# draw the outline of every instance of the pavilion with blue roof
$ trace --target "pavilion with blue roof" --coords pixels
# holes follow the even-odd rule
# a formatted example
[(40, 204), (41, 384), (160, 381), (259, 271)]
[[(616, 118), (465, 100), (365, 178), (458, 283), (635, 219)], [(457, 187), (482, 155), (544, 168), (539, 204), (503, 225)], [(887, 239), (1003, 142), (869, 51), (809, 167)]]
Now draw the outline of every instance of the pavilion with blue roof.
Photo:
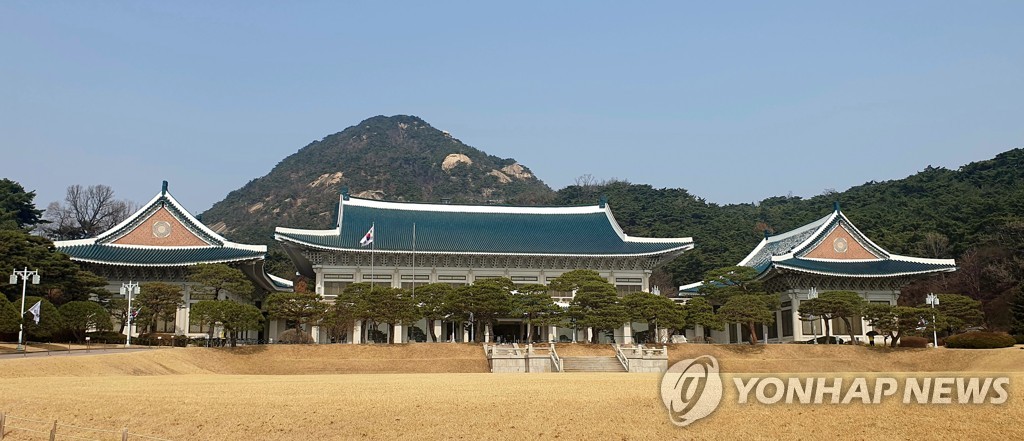
[[(190, 305), (205, 298), (203, 294), (192, 290), (187, 278), (190, 268), (202, 264), (226, 264), (241, 270), (254, 285), (259, 294), (280, 291), (291, 291), (293, 282), (268, 274), (264, 268), (267, 246), (242, 244), (229, 241), (205, 225), (187, 211), (169, 192), (165, 180), (160, 192), (124, 221), (95, 237), (77, 240), (55, 241), (55, 248), (90, 271), (107, 279), (107, 290), (118, 294), (123, 282), (165, 282), (182, 286), (185, 307), (179, 310), (174, 320), (158, 323), (158, 332), (204, 335), (207, 330), (199, 330), (189, 323)], [(236, 297), (248, 301), (248, 293)]]
[[(737, 265), (755, 268), (768, 291), (780, 293), (782, 308), (777, 314), (775, 325), (765, 327), (769, 341), (800, 341), (812, 339), (816, 329), (819, 336), (822, 332), (822, 325), (799, 319), (798, 310), (800, 301), (809, 299), (817, 293), (836, 290), (858, 291), (868, 302), (895, 304), (902, 288), (916, 279), (957, 270), (954, 259), (935, 259), (912, 257), (890, 253), (873, 242), (846, 217), (837, 202), (832, 213), (806, 225), (781, 234), (767, 236)], [(716, 342), (739, 342), (748, 337), (733, 324), (724, 332), (697, 329), (691, 337), (710, 337)], [(701, 281), (679, 287), (681, 298), (700, 296)], [(833, 335), (850, 334), (842, 320), (837, 319), (832, 323)], [(854, 327), (853, 334), (863, 336), (870, 330), (861, 320), (853, 320)]]

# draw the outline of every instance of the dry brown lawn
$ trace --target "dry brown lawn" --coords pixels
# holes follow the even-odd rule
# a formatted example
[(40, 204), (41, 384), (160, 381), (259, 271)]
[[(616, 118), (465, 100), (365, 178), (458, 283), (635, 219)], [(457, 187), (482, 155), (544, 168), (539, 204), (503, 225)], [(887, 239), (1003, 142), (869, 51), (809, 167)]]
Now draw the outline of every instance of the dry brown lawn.
[[(245, 350), (169, 349), (139, 353), (39, 359), (0, 360), (0, 410), (15, 415), (90, 427), (117, 429), (127, 426), (134, 432), (176, 440), (403, 439), (845, 439), (937, 439), (1024, 440), (1024, 351), (1017, 349), (978, 351), (953, 350), (876, 352), (861, 348), (826, 348), (789, 345), (755, 348), (693, 345), (669, 350), (675, 360), (708, 353), (719, 358), (725, 373), (741, 367), (773, 366), (780, 372), (820, 372), (849, 378), (851, 371), (894, 372), (935, 371), (1004, 372), (1011, 376), (1010, 400), (1005, 405), (904, 405), (892, 398), (880, 405), (784, 405), (736, 404), (735, 389), (727, 373), (723, 405), (709, 417), (683, 429), (670, 425), (658, 394), (660, 374), (511, 374), (465, 373), (468, 369), (481, 369), (482, 350), (476, 345), (410, 345), (406, 346), (277, 346)], [(378, 367), (400, 374), (340, 374)], [(41, 438), (17, 431), (8, 433), (4, 441)], [(845, 366), (842, 370), (809, 370), (808, 366)], [(440, 361), (437, 354), (453, 355), (456, 361)], [(304, 366), (316, 375), (298, 375)], [(431, 373), (446, 369), (463, 373)]]

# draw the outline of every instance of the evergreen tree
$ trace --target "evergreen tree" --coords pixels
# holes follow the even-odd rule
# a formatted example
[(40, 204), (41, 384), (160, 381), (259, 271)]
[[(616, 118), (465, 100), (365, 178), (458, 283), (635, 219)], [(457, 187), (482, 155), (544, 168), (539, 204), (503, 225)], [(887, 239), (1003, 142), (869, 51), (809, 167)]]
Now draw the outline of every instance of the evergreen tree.
[(69, 331), (78, 342), (83, 342), (87, 331), (91, 330), (102, 331), (110, 330), (112, 326), (111, 316), (105, 308), (97, 302), (89, 301), (72, 301), (60, 306), (58, 310), (62, 318), (64, 328)]
[(204, 264), (192, 267), (188, 277), (189, 281), (195, 283), (194, 288), (212, 294), (215, 300), (221, 300), (221, 293), (228, 292), (246, 300), (251, 299), (254, 293), (254, 288), (252, 284), (242, 271), (224, 264)]
[(1013, 323), (1013, 331), (1014, 335), (1024, 335), (1024, 289), (1017, 287), (1012, 298), (1011, 311)]
[(779, 307), (779, 299), (776, 295), (754, 294), (738, 294), (729, 297), (724, 304), (718, 311), (718, 316), (729, 323), (739, 323), (747, 326), (751, 345), (755, 345), (759, 341), (756, 330), (756, 323), (771, 325), (775, 320), (775, 312)]
[(37, 210), (33, 201), (35, 196), (35, 191), (25, 191), (24, 187), (18, 183), (4, 177), (0, 182), (0, 229), (14, 229), (29, 230), (42, 223), (42, 210)]
[(133, 305), (139, 307), (139, 313), (133, 321), (140, 324), (150, 332), (156, 332), (157, 321), (174, 321), (178, 308), (185, 306), (182, 297), (182, 289), (180, 285), (160, 282), (141, 283), (139, 294), (134, 297)]
[(614, 330), (624, 325), (629, 319), (630, 315), (625, 306), (621, 303), (614, 286), (605, 281), (591, 281), (580, 284), (570, 305), (569, 312), (576, 320), (576, 326), (593, 328), (592, 343), (598, 343), (601, 331), (614, 334)]

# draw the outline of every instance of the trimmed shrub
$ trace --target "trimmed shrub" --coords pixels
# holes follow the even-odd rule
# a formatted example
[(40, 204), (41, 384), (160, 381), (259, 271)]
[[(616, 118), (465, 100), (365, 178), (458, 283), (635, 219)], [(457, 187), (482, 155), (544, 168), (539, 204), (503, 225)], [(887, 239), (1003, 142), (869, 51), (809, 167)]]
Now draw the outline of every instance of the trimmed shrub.
[(1010, 347), (1016, 344), (1016, 340), (1010, 335), (1003, 333), (977, 331), (951, 336), (946, 338), (947, 348), (981, 349), (986, 349)]
[(1024, 334), (1017, 334), (1013, 336), (1016, 341), (1017, 344), (1024, 344)]
[(277, 342), (283, 344), (312, 344), (313, 342), (312, 336), (300, 329), (289, 329), (279, 334)]
[(900, 337), (899, 347), (908, 348), (927, 348), (929, 343), (932, 342), (928, 339), (923, 337), (911, 336)]

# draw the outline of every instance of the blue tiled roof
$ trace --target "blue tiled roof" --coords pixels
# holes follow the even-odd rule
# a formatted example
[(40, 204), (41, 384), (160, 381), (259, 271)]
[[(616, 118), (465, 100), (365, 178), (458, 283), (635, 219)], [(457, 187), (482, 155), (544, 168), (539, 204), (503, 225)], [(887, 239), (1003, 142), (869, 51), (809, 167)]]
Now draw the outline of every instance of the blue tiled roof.
[(826, 261), (797, 258), (793, 258), (774, 262), (774, 267), (821, 274), (851, 277), (886, 277), (948, 271), (952, 271), (956, 269), (955, 265), (940, 261), (928, 262), (891, 259), (875, 260), (862, 260)]
[(72, 259), (97, 263), (134, 265), (141, 266), (172, 266), (191, 265), (205, 263), (234, 262), (255, 259), (262, 259), (265, 253), (258, 251), (224, 247), (134, 247), (100, 244), (85, 244), (61, 247), (57, 250), (69, 255)]
[[(358, 244), (371, 225), (375, 225), (375, 249), (387, 251), (413, 251), (413, 223), (416, 229), (415, 251), (446, 253), (545, 254), (562, 255), (634, 255), (655, 254), (692, 247), (692, 241), (688, 238), (660, 241), (628, 240), (619, 234), (608, 215), (603, 209), (586, 212), (535, 212), (514, 210), (489, 212), (441, 211), (417, 208), (417, 204), (383, 203), (379, 206), (368, 206), (357, 203), (343, 202), (340, 234), (317, 234), (311, 231), (280, 229), (276, 233), (279, 239), (321, 248), (336, 249), (369, 249)], [(401, 209), (384, 208), (387, 204), (400, 205)]]

